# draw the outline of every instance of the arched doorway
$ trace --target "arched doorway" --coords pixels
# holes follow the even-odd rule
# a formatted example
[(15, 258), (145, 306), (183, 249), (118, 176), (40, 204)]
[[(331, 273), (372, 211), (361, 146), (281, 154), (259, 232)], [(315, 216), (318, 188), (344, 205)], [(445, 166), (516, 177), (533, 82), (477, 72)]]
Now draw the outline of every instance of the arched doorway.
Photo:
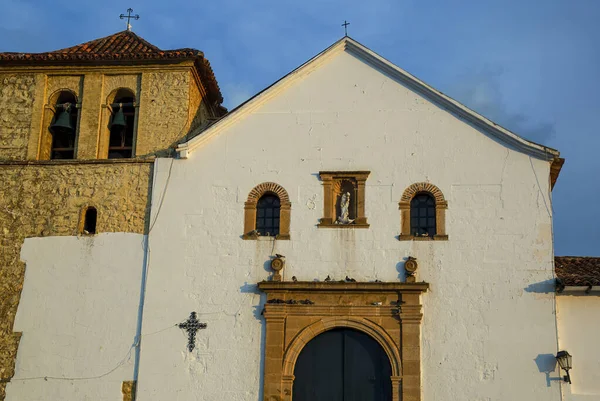
[(345, 328), (339, 328), (327, 331), (315, 337), (304, 347), (299, 355), (294, 368), (293, 401), (392, 401), (391, 368), (390, 362), (384, 350), (375, 339), (364, 333), (356, 330)]

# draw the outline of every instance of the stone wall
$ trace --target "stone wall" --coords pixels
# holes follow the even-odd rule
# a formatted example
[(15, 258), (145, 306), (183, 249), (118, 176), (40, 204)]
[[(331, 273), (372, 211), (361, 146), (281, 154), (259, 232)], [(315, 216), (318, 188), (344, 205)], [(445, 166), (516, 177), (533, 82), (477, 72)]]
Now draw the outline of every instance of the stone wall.
[(191, 72), (153, 72), (143, 74), (138, 125), (138, 138), (136, 150), (136, 155), (141, 156), (153, 153), (165, 154), (167, 149), (175, 145), (178, 140), (182, 138), (188, 133), (189, 125), (189, 96)]
[(13, 160), (24, 159), (26, 155), (31, 122), (32, 106), (34, 102), (35, 78), (33, 74), (0, 74), (0, 160), (5, 159)]
[(203, 95), (198, 83), (194, 79), (190, 84), (190, 96), (189, 119), (189, 128), (188, 132), (191, 133), (209, 119), (209, 118), (218, 116), (212, 114)]
[(14, 363), (20, 335), (12, 331), (23, 282), (25, 265), (20, 261), (21, 247), (26, 237), (77, 235), (83, 207), (93, 206), (98, 210), (97, 232), (120, 232), (143, 233), (149, 206), (149, 194), (151, 183), (152, 161), (134, 161), (86, 162), (76, 161), (57, 164), (53, 162), (28, 162), (0, 164), (0, 181), (3, 187), (0, 193), (0, 294), (0, 390), (0, 400), (4, 400), (4, 387), (14, 373)]

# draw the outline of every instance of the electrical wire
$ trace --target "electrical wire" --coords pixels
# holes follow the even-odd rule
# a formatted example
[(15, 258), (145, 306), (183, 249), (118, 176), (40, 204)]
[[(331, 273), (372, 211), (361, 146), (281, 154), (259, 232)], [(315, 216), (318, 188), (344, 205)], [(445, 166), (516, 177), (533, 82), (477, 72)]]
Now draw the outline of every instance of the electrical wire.
[[(131, 360), (132, 351), (139, 346), (142, 337), (153, 335), (178, 326), (175, 324), (154, 332), (146, 334), (140, 334), (129, 348), (124, 357), (110, 370), (100, 375), (84, 377), (68, 377), (42, 376), (23, 378), (11, 378), (11, 381), (22, 381), (39, 380), (44, 379), (45, 381), (52, 380), (59, 380), (74, 381), (99, 379), (108, 376), (126, 363)], [(172, 157), (168, 172), (168, 175), (161, 196), (157, 211), (153, 221), (149, 225), (148, 231), (146, 234), (148, 237), (158, 219), (164, 200), (170, 179), (174, 162), (174, 157)], [(148, 241), (146, 252), (148, 252), (148, 258), (146, 266), (146, 275), (149, 267), (150, 246)], [(15, 218), (18, 213), (10, 211), (6, 208), (3, 208)], [(23, 166), (19, 173), (22, 174), (26, 166)], [(144, 248), (143, 241), (141, 246)]]
[(86, 380), (99, 379), (109, 375), (115, 371), (131, 359), (131, 354), (133, 350), (137, 344), (135, 343), (130, 346), (130, 347), (124, 358), (114, 367), (105, 373), (96, 376), (82, 377), (63, 377), (47, 376), (43, 376), (23, 378), (12, 378), (11, 381), (24, 381), (37, 380), (44, 379), (45, 381), (52, 380), (60, 380), (73, 381)]
[[(71, 381), (86, 380), (99, 379), (107, 376), (115, 371), (122, 366), (131, 359), (131, 354), (134, 348), (139, 344), (139, 339), (132, 344), (123, 358), (112, 368), (108, 371), (102, 374), (93, 376), (81, 377), (66, 377), (46, 376), (42, 376), (22, 378), (14, 378), (10, 381), (21, 381), (38, 380), (42, 379), (46, 380), (64, 380)], [(178, 324), (173, 324), (157, 331), (141, 335), (145, 337), (157, 334), (173, 328), (177, 327)]]
[(157, 221), (162, 207), (168, 186), (168, 185), (170, 181), (172, 169), (174, 162), (174, 158), (171, 158), (171, 162), (169, 168), (167, 178), (161, 196), (157, 210), (156, 214), (153, 221), (149, 226), (148, 232), (147, 235), (149, 235)]

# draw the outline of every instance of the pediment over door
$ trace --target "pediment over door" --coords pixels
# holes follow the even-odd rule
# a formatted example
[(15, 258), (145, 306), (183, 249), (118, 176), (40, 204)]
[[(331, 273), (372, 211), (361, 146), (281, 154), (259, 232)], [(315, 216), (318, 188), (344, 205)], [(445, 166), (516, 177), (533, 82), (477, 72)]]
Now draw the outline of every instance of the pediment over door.
[(421, 400), (420, 324), (422, 319), (420, 295), (428, 290), (429, 284), (424, 282), (414, 283), (382, 282), (287, 282), (265, 281), (258, 284), (258, 288), (268, 296), (263, 312), (266, 324), (264, 400), (293, 401), (294, 368), (298, 357), (307, 343), (320, 334), (336, 328), (349, 328), (365, 333), (378, 342), (388, 356), (391, 365), (392, 401), (399, 401), (403, 399)]

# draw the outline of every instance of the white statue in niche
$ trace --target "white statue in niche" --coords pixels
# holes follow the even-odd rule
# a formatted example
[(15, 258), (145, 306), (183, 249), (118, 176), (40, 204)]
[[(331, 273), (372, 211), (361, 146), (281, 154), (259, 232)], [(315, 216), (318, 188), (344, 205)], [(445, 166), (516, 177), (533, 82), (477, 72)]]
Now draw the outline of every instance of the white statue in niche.
[(354, 219), (349, 219), (350, 196), (351, 196), (349, 192), (346, 192), (341, 195), (340, 206), (340, 217), (339, 215), (335, 223), (336, 224), (349, 224), (353, 223)]

